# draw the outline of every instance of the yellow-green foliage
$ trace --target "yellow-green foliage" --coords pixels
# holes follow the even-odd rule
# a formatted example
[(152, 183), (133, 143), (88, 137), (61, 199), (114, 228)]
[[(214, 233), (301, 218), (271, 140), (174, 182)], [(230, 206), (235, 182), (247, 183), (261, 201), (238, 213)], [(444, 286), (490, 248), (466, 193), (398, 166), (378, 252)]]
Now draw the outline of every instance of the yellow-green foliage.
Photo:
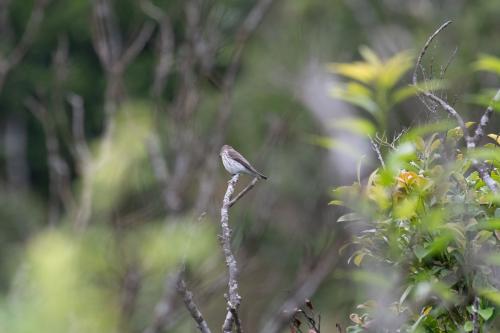
[(146, 142), (153, 130), (152, 110), (147, 104), (131, 103), (123, 107), (114, 119), (114, 128), (110, 137), (105, 137), (94, 143), (93, 147), (94, 157), (84, 170), (83, 182), (90, 181), (92, 188), (93, 210), (97, 215), (107, 213), (124, 198), (134, 192), (147, 187), (154, 181), (148, 155)]
[(121, 275), (129, 264), (143, 276), (141, 288), (138, 295), (141, 307), (146, 306), (149, 313), (153, 313), (153, 307), (162, 291), (163, 281), (169, 272), (178, 269), (179, 264), (199, 264), (217, 250), (216, 232), (211, 224), (185, 219), (165, 223), (151, 223), (122, 232), (122, 236), (118, 236), (111, 230), (103, 226), (90, 227), (83, 236), (55, 229), (41, 233), (30, 242), (19, 265), (8, 294), (0, 304), (0, 331), (12, 333), (51, 332), (56, 333), (77, 332), (115, 332), (119, 329), (122, 286)]
[(81, 262), (82, 250), (81, 243), (69, 235), (53, 230), (40, 235), (32, 241), (27, 251), (25, 261), (21, 264), (13, 283), (10, 294), (0, 309), (1, 326), (3, 332), (98, 332), (110, 332), (116, 327), (117, 319), (117, 300), (116, 295), (105, 293), (103, 289), (89, 279), (92, 275), (94, 267), (90, 265), (82, 266)]
[[(342, 250), (351, 252), (349, 261), (361, 269), (375, 265), (400, 272), (401, 276), (397, 285), (391, 284), (388, 293), (398, 289), (404, 299), (398, 306), (382, 310), (382, 304), (371, 310), (365, 309), (353, 317), (359, 321), (348, 332), (362, 332), (375, 311), (386, 311), (388, 316), (411, 319), (400, 327), (406, 332), (448, 332), (470, 327), (470, 317), (468, 295), (474, 293), (481, 295), (481, 325), (489, 325), (493, 319), (494, 308), (500, 305), (500, 292), (495, 285), (495, 279), (491, 265), (498, 266), (496, 253), (500, 250), (500, 234), (496, 231), (500, 226), (499, 198), (493, 195), (476, 171), (470, 173), (470, 157), (487, 159), (497, 166), (500, 158), (500, 149), (492, 147), (479, 149), (470, 153), (464, 153), (458, 148), (462, 133), (454, 127), (446, 132), (446, 137), (436, 133), (425, 138), (411, 133), (404, 136), (396, 147), (388, 152), (385, 159), (386, 167), (375, 170), (367, 180), (336, 189), (334, 193), (335, 199), (332, 203), (350, 208), (351, 212), (339, 218), (338, 222), (348, 223), (360, 230)], [(495, 166), (490, 173), (494, 179), (500, 180), (499, 170)], [(448, 303), (451, 310), (443, 310), (439, 303)], [(372, 276), (377, 281), (377, 274)]]
[[(334, 199), (331, 204), (347, 207), (350, 211), (339, 218), (338, 222), (349, 224), (356, 231), (352, 239), (343, 246), (341, 251), (349, 251), (350, 257), (348, 261), (356, 267), (352, 278), (394, 298), (392, 303), (381, 304), (372, 299), (360, 304), (350, 318), (354, 324), (346, 329), (349, 333), (366, 332), (382, 315), (385, 329), (391, 331), (433, 333), (438, 332), (469, 332), (473, 330), (472, 311), (473, 296), (479, 297), (477, 322), (485, 333), (496, 319), (500, 303), (500, 292), (495, 271), (500, 268), (500, 197), (491, 191), (472, 166), (472, 160), (485, 161), (490, 175), (495, 181), (500, 182), (500, 153), (498, 135), (494, 133), (487, 135), (495, 142), (472, 150), (464, 149), (462, 129), (448, 123), (437, 123), (413, 129), (400, 138), (398, 144), (383, 141), (385, 166), (375, 170), (366, 180), (359, 180), (351, 186), (343, 186), (334, 190)], [(365, 62), (336, 65), (332, 68), (338, 73), (358, 81), (347, 85), (338, 96), (373, 113), (382, 111), (380, 101), (370, 88), (376, 87), (387, 96), (392, 96), (387, 88), (398, 81), (390, 78), (385, 85), (381, 83), (384, 65), (373, 53), (363, 51)], [(475, 69), (489, 71), (500, 74), (500, 59), (483, 55), (474, 65)], [(475, 97), (479, 104), (491, 104), (492, 93)], [(473, 130), (477, 123), (467, 122), (466, 127)], [(393, 96), (381, 101), (397, 101)], [(389, 279), (391, 283), (381, 284), (382, 279)], [(404, 73), (406, 67), (402, 65), (402, 70), (393, 75)], [(381, 272), (390, 272), (381, 276)]]
[(473, 67), (477, 70), (492, 72), (498, 75), (500, 75), (500, 58), (498, 57), (493, 56), (489, 55), (481, 55), (477, 61), (473, 64)]
[(414, 57), (407, 51), (403, 51), (386, 60), (382, 60), (377, 54), (367, 47), (360, 47), (360, 53), (363, 60), (349, 63), (331, 63), (326, 67), (332, 72), (338, 74), (348, 79), (346, 83), (337, 85), (331, 88), (331, 93), (332, 97), (340, 99), (350, 103), (366, 111), (373, 116), (379, 129), (383, 131), (387, 129), (389, 113), (393, 107), (411, 97), (415, 96), (419, 88), (426, 90), (434, 90), (443, 88), (443, 82), (439, 80), (430, 80), (418, 88), (413, 86), (398, 84), (413, 65), (413, 61)]

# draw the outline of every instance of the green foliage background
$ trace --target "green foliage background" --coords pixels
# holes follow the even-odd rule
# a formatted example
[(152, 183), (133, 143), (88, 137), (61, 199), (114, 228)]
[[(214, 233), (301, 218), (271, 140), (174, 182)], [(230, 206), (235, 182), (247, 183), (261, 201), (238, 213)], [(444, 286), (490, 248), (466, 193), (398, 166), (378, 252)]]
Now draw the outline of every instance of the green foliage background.
[[(262, 182), (231, 212), (234, 244), (241, 268), (242, 318), (247, 332), (258, 332), (281, 303), (297, 289), (297, 281), (312, 272), (323, 253), (340, 257), (312, 298), (326, 332), (334, 332), (336, 323), (360, 332), (368, 321), (384, 320), (385, 328), (396, 326), (410, 332), (470, 331), (472, 293), (481, 295), (480, 314), (484, 332), (496, 332), (499, 295), (494, 281), (498, 263), (496, 230), (497, 204), (476, 174), (468, 169), (469, 156), (454, 125), (444, 121), (431, 128), (418, 125), (446, 120), (446, 115), (428, 113), (407, 84), (416, 52), (434, 29), (448, 17), (455, 22), (429, 51), (436, 72), (457, 45), (459, 50), (444, 80), (431, 80), (432, 88), (444, 90), (467, 121), (477, 121), (499, 85), (499, 5), (493, 1), (310, 1), (276, 1), (245, 49), (235, 85), (230, 119), (225, 129), (226, 140), (271, 178), (269, 182)], [(124, 98), (114, 117), (116, 128), (111, 137), (105, 138), (105, 103), (106, 77), (92, 43), (92, 1), (48, 1), (46, 14), (22, 62), (9, 72), (0, 94), (0, 332), (140, 332), (153, 323), (155, 307), (165, 290), (165, 279), (185, 263), (189, 282), (213, 330), (218, 328), (225, 312), (223, 295), (224, 267), (217, 241), (218, 211), (228, 175), (221, 170), (213, 176), (217, 183), (206, 208), (198, 212), (196, 205), (207, 157), (199, 152), (181, 189), (182, 206), (175, 211), (163, 208), (163, 186), (156, 180), (147, 145), (154, 132), (168, 167), (174, 170), (177, 154), (175, 143), (187, 127), (201, 143), (212, 139), (222, 95), (216, 82), (230, 63), (237, 28), (254, 1), (206, 1), (204, 17), (216, 16), (220, 41), (210, 75), (196, 77), (200, 95), (195, 114), (179, 127), (166, 109), (159, 109), (150, 91), (158, 47), (158, 30), (126, 70), (122, 90)], [(39, 120), (25, 105), (30, 96), (44, 104), (54, 123), (61, 152), (69, 167), (70, 190), (77, 199), (87, 186), (91, 194), (91, 213), (85, 233), (74, 230), (77, 207), (61, 208), (56, 223), (49, 225), (50, 175), (45, 132)], [(0, 59), (9, 54), (22, 35), (35, 1), (10, 1), (1, 16)], [(93, 162), (81, 168), (72, 153), (71, 108), (66, 98), (73, 92), (83, 97), (85, 108), (84, 128)], [(136, 1), (112, 1), (125, 46), (134, 38), (142, 22), (149, 20)], [(23, 161), (27, 171), (25, 182), (17, 183), (10, 178), (7, 129), (12, 123), (20, 127), (26, 141)], [(170, 15), (176, 43), (186, 34), (185, 1), (153, 1)], [(164, 332), (191, 332), (197, 329), (177, 298), (174, 317)], [(365, 146), (378, 133), (389, 145), (381, 145), (386, 167), (382, 169), (372, 151), (358, 148), (350, 138), (358, 138)], [(177, 62), (160, 97), (167, 104), (172, 104), (182, 81)], [(57, 76), (53, 57), (60, 43), (68, 46), (68, 61), (62, 82)], [(498, 153), (492, 145), (476, 152), (497, 167)], [(311, 86), (310, 76), (332, 78), (332, 85)], [(306, 99), (331, 101), (315, 111)], [(499, 133), (496, 113), (487, 133)], [(409, 127), (414, 128), (393, 143), (390, 138)], [(131, 302), (129, 298), (130, 283), (137, 288)], [(445, 143), (436, 143), (446, 133)]]

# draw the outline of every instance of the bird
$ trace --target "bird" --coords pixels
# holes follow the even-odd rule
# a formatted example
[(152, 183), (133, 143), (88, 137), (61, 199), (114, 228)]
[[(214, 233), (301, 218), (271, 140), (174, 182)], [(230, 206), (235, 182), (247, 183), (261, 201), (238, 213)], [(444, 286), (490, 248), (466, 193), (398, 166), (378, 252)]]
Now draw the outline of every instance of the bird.
[(223, 145), (220, 151), (220, 156), (225, 169), (232, 175), (244, 173), (257, 177), (261, 179), (266, 179), (268, 178), (258, 171), (237, 151), (232, 147), (228, 145)]

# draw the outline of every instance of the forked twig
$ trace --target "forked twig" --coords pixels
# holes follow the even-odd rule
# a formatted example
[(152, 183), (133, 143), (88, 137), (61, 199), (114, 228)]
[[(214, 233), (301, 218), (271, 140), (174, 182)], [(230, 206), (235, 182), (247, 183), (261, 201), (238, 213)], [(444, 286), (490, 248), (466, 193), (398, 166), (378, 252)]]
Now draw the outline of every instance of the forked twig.
[(240, 199), (249, 191), (255, 186), (259, 179), (258, 177), (255, 177), (247, 186), (232, 199), (229, 203), (229, 207), (231, 207)]

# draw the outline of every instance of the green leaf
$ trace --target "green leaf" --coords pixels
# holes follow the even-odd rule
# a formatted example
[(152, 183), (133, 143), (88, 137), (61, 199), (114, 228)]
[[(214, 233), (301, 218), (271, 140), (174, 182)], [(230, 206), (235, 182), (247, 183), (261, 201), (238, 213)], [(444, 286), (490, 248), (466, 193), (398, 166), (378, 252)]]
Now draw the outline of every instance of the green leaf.
[(402, 52), (398, 53), (386, 61), (381, 69), (380, 73), (378, 77), (378, 84), (385, 89), (391, 89), (413, 65), (412, 61), (413, 57), (409, 52)]
[(475, 70), (493, 72), (499, 75), (500, 75), (500, 58), (488, 55), (481, 55), (478, 61), (475, 62), (473, 66)]
[(494, 289), (480, 289), (479, 291), (481, 296), (482, 296), (488, 299), (492, 302), (496, 304), (498, 306), (500, 306), (500, 292)]
[(420, 245), (416, 245), (413, 250), (414, 253), (419, 260), (420, 261), (424, 258), (429, 254), (429, 251), (422, 246)]
[(330, 95), (333, 97), (344, 101), (359, 107), (372, 114), (379, 112), (379, 107), (372, 98), (367, 96), (354, 93), (346, 88), (345, 86), (337, 86), (330, 89)]
[(479, 105), (485, 107), (492, 107), (494, 111), (500, 111), (500, 101), (496, 98), (498, 90), (496, 89), (486, 89), (477, 94), (471, 94), (466, 97), (466, 102), (469, 103)]
[(325, 136), (314, 135), (310, 135), (307, 139), (309, 143), (320, 146), (321, 147), (326, 149), (330, 149), (337, 145), (337, 141), (329, 137)]
[(494, 308), (493, 307), (489, 307), (484, 309), (479, 309), (478, 312), (482, 318), (486, 321), (490, 319), (493, 314), (494, 310)]
[(337, 222), (347, 222), (358, 221), (362, 219), (362, 218), (359, 214), (355, 213), (349, 213), (342, 216), (337, 219)]
[(469, 332), (471, 332), (473, 329), (473, 325), (472, 321), (467, 321), (464, 325), (464, 331)]
[(409, 295), (412, 290), (414, 286), (413, 285), (409, 285), (405, 290), (401, 296), (399, 300), (399, 305), (401, 306), (406, 299), (408, 295)]
[(500, 229), (500, 219), (498, 218), (494, 218), (484, 221), (482, 221), (476, 224), (472, 225), (469, 229), (479, 230), (488, 231), (492, 231)]
[(355, 62), (351, 63), (331, 63), (327, 65), (327, 69), (331, 72), (338, 74), (357, 81), (367, 84), (369, 84), (373, 81), (377, 74), (377, 68), (371, 64), (364, 62)]
[(368, 120), (361, 118), (346, 118), (337, 120), (331, 122), (331, 127), (342, 130), (346, 130), (364, 136), (370, 136), (375, 134), (376, 128), (374, 124)]
[(366, 254), (366, 253), (363, 252), (358, 254), (354, 257), (353, 261), (355, 265), (359, 267), (361, 264), (363, 259)]
[(369, 63), (376, 66), (380, 66), (383, 64), (378, 56), (372, 49), (364, 45), (359, 47), (359, 52), (360, 54), (363, 58), (365, 60)]

